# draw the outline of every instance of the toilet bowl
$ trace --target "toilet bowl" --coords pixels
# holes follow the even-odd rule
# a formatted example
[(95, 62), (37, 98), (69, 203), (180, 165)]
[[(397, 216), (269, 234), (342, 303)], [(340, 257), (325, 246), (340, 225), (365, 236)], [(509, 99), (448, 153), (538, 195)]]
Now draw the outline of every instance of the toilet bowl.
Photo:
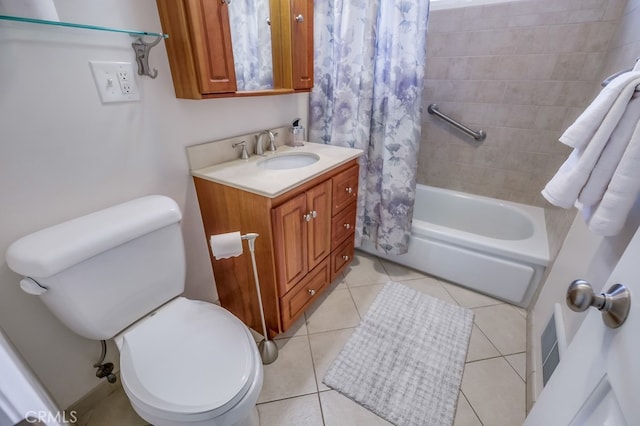
[(230, 313), (217, 305), (178, 297), (115, 337), (116, 344), (120, 350), (120, 374), (123, 387), (135, 411), (144, 419), (155, 425), (215, 425), (225, 426), (230, 425), (254, 426), (258, 424), (255, 407), (263, 381), (262, 363), (253, 338), (246, 326)]

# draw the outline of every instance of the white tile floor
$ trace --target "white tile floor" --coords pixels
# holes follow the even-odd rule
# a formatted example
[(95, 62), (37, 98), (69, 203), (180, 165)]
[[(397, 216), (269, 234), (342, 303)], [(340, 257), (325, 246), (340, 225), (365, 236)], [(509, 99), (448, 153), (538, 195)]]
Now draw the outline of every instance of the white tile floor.
[[(513, 426), (522, 424), (525, 416), (525, 360), (526, 312), (521, 309), (366, 254), (357, 251), (357, 256), (349, 269), (325, 293), (288, 332), (278, 337), (279, 356), (276, 362), (264, 367), (264, 385), (257, 405), (262, 426), (372, 426), (390, 424), (324, 385), (321, 381), (326, 370), (353, 331), (384, 284), (390, 280), (397, 281), (437, 298), (472, 309), (476, 315), (456, 413), (455, 426), (479, 425), (492, 426)], [(81, 419), (79, 423), (85, 425), (144, 424), (123, 400), (122, 392), (115, 392)]]

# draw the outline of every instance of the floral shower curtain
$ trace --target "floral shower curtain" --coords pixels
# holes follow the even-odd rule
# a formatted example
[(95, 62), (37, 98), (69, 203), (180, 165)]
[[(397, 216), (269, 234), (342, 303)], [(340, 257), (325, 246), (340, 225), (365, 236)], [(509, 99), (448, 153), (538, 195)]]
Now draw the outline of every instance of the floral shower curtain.
[(315, 87), (310, 97), (309, 140), (327, 144), (364, 149), (364, 157), (361, 163), (356, 238), (357, 246), (364, 239), (371, 240), (379, 250), (392, 254), (406, 253), (409, 239), (415, 194), (415, 178), (421, 132), (420, 115), (426, 52), (426, 32), (430, 0), (316, 0), (314, 13), (315, 73)]
[(233, 0), (229, 5), (229, 14), (237, 87), (238, 91), (260, 90), (273, 88), (273, 70), (272, 61), (271, 30), (269, 23), (270, 14), (268, 0)]

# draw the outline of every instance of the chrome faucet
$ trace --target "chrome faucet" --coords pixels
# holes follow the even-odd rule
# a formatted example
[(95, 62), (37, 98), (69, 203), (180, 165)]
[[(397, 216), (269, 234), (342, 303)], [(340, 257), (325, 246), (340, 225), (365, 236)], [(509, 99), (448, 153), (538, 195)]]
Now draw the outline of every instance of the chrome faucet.
[(256, 155), (264, 155), (264, 144), (262, 140), (264, 136), (268, 136), (269, 140), (269, 144), (267, 150), (274, 152), (276, 151), (275, 138), (277, 134), (269, 130), (264, 130), (259, 133), (256, 137), (256, 141), (255, 152)]

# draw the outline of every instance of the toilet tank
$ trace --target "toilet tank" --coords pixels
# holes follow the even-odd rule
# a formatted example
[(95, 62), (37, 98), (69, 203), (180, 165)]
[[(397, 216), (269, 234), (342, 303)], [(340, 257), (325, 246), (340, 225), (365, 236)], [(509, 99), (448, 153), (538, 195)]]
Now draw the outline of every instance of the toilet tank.
[(105, 340), (111, 338), (129, 325), (183, 292), (185, 276), (185, 252), (180, 225), (181, 213), (176, 202), (167, 197), (155, 195), (137, 199), (53, 226), (26, 236), (14, 242), (6, 252), (7, 265), (14, 271), (32, 279), (46, 289), (40, 296), (45, 305), (72, 331), (88, 339)]

